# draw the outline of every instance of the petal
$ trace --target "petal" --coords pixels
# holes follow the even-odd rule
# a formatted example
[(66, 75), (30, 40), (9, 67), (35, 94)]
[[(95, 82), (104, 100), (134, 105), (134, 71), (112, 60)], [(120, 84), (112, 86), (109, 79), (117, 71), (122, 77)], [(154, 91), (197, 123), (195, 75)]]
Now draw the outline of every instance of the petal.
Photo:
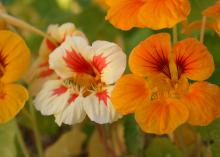
[(67, 103), (70, 96), (70, 94), (67, 87), (63, 86), (63, 84), (62, 80), (50, 80), (52, 81), (47, 81), (44, 85), (41, 91), (39, 92), (34, 101), (34, 104), (37, 110), (38, 110), (44, 115), (50, 115), (58, 113), (63, 110)]
[(193, 84), (192, 84), (189, 89), (189, 92), (184, 98), (186, 102), (187, 106), (189, 110), (189, 117), (188, 122), (193, 125), (207, 125), (218, 117), (220, 116), (220, 88), (216, 85), (205, 82), (198, 82)]
[(50, 40), (46, 39), (44, 39), (42, 43), (40, 48), (39, 55), (41, 57), (48, 57), (49, 54), (58, 47), (61, 43), (65, 41), (66, 36), (80, 36), (86, 39), (87, 41), (86, 37), (83, 32), (79, 31), (75, 26), (73, 23), (65, 23), (61, 25), (60, 26), (56, 24), (54, 25), (49, 25), (48, 28), (47, 32), (56, 42), (57, 43), (52, 43)]
[(92, 94), (86, 97), (83, 104), (85, 111), (90, 119), (95, 122), (100, 124), (111, 123), (121, 118), (121, 115), (117, 112), (116, 111), (111, 102), (110, 97), (113, 86), (109, 86), (109, 87), (101, 92), (95, 92)]
[(55, 72), (51, 69), (50, 70), (48, 60), (45, 59), (41, 57), (38, 57), (32, 64), (32, 65), (27, 75), (27, 76), (24, 77), (26, 82), (27, 82), (29, 86), (28, 85), (28, 89), (29, 93), (33, 96), (37, 96), (35, 95), (40, 91), (44, 84), (47, 80), (53, 80), (58, 78), (58, 77)]
[(141, 104), (148, 99), (149, 99), (150, 93), (150, 91), (145, 79), (144, 79), (141, 77), (130, 74), (128, 75), (121, 76), (123, 77), (117, 81), (113, 90), (111, 99), (114, 106), (118, 112), (125, 115), (126, 114), (132, 113), (135, 112), (136, 108)]
[(138, 17), (138, 15), (142, 6), (146, 3), (141, 0), (116, 0), (118, 1), (112, 0), (107, 0), (107, 4), (111, 7), (110, 8), (106, 17), (107, 21), (108, 19), (112, 25), (123, 30), (128, 30), (132, 28), (133, 27), (142, 27), (142, 25), (139, 20)]
[(191, 38), (184, 40), (175, 44), (174, 46), (174, 50), (175, 60), (177, 67), (179, 75), (179, 77), (183, 76), (183, 75), (187, 77), (192, 80), (199, 80), (199, 81), (207, 79), (211, 76), (214, 70), (214, 63), (212, 55), (211, 55), (206, 47), (201, 43), (195, 39)]
[[(191, 32), (194, 30), (200, 30), (202, 26), (202, 21), (200, 20), (196, 20), (198, 21), (194, 21), (189, 24), (186, 24), (183, 28), (182, 32), (190, 36)], [(206, 28), (213, 29), (217, 32), (217, 23), (215, 22), (206, 22)]]
[(8, 83), (14, 82), (15, 81), (21, 78), (21, 77), (28, 69), (29, 64), (30, 60), (30, 53), (28, 48), (23, 39), (16, 34), (12, 32), (8, 31), (2, 31), (4, 30), (0, 31), (1, 36), (0, 41), (0, 64), (1, 68), (0, 72), (1, 78), (1, 82)]
[(129, 58), (129, 64), (131, 71), (135, 74), (142, 76), (146, 76), (158, 74), (162, 73), (169, 77), (170, 77), (169, 62), (169, 57), (171, 50), (171, 48), (170, 35), (166, 33), (158, 33), (160, 34), (153, 35), (148, 38), (142, 42), (136, 47), (133, 50)]
[(204, 10), (202, 14), (205, 16), (211, 17), (218, 18), (220, 17), (220, 13), (219, 15), (220, 11), (220, 2), (216, 2), (215, 4), (209, 7), (205, 10)]
[[(55, 115), (55, 119), (56, 123), (60, 126), (62, 123), (70, 125), (82, 122), (85, 119), (86, 115), (86, 114), (83, 107), (83, 98), (80, 96), (79, 98), (78, 96), (73, 98), (75, 99), (67, 105), (61, 112)], [(72, 96), (75, 96), (74, 93), (72, 93)], [(69, 100), (71, 100), (70, 98)]]
[(149, 101), (149, 102), (142, 105), (138, 108), (137, 109), (135, 113), (135, 117), (139, 125), (146, 133), (163, 134), (167, 134), (172, 132), (179, 126), (187, 121), (188, 115), (188, 110), (184, 104), (180, 101), (177, 99), (172, 99), (169, 98), (165, 99), (157, 100)]
[(52, 54), (49, 57), (49, 64), (51, 69), (55, 70), (55, 71), (59, 77), (66, 79), (64, 78), (70, 78), (74, 76), (74, 73), (82, 73), (91, 70), (91, 68), (88, 62), (87, 61), (87, 56), (89, 56), (90, 49), (91, 49), (87, 42), (84, 38), (80, 37), (67, 37), (67, 38), (63, 44), (61, 44), (61, 46), (54, 50)]
[(48, 80), (52, 80), (57, 79), (57, 75), (55, 74), (53, 74), (47, 77), (41, 78), (36, 78), (31, 82), (30, 83), (28, 87), (28, 90), (31, 96), (35, 96), (39, 93), (43, 86)]
[(16, 116), (20, 110), (24, 107), (24, 105), (28, 98), (28, 93), (26, 89), (22, 86), (17, 84), (7, 84), (3, 86), (3, 90), (0, 97), (0, 123), (4, 123), (7, 122)]
[(188, 0), (162, 0), (164, 1), (158, 0), (147, 0), (144, 5), (141, 9), (140, 11), (139, 18), (143, 25), (145, 26), (156, 30), (164, 28), (170, 28), (174, 26), (178, 23), (187, 19), (188, 14), (189, 15), (191, 7), (190, 8), (190, 4)]
[(114, 43), (109, 42), (105, 41), (97, 41), (92, 44), (93, 55), (92, 53), (92, 62), (93, 66), (97, 69), (101, 76), (102, 81), (108, 84), (112, 84), (113, 83), (120, 78), (124, 71), (126, 67), (126, 56), (125, 54), (119, 46)]

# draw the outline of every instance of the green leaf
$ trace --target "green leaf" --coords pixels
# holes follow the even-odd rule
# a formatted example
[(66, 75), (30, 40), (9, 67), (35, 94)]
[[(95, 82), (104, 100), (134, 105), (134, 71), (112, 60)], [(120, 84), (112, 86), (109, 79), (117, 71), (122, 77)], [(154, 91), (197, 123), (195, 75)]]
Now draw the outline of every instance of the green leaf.
[(127, 148), (128, 152), (136, 156), (140, 156), (142, 152), (143, 144), (144, 146), (143, 140), (144, 138), (142, 132), (140, 132), (139, 128), (133, 116), (131, 115), (130, 115), (125, 118), (124, 131), (125, 129), (125, 141)]
[(182, 153), (177, 149), (175, 145), (173, 145), (171, 141), (167, 138), (163, 138), (163, 137), (161, 138), (157, 137), (159, 138), (155, 138), (146, 150), (145, 153), (146, 156), (149, 157), (183, 157)]
[(17, 130), (15, 121), (12, 121), (6, 124), (1, 124), (0, 127), (0, 156), (3, 157), (15, 157), (17, 153), (16, 148), (15, 140), (16, 136), (16, 130)]
[(218, 119), (209, 125), (205, 127), (197, 127), (197, 128), (200, 133), (204, 144), (208, 146), (208, 145), (211, 146), (212, 154), (213, 152), (213, 157), (219, 157), (220, 153), (220, 119)]

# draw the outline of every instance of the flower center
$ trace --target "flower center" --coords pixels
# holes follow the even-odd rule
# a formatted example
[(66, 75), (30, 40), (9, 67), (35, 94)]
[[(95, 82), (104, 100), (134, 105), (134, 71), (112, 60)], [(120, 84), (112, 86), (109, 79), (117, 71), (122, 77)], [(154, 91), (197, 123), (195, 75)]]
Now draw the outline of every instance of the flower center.
[(71, 50), (66, 50), (66, 55), (64, 58), (65, 61), (68, 67), (73, 70), (75, 74), (74, 75), (72, 79), (73, 81), (82, 87), (86, 90), (93, 90), (94, 88), (99, 91), (102, 90), (102, 89), (105, 85), (106, 84), (101, 81), (101, 75), (103, 71), (103, 69), (107, 66), (106, 57), (105, 58), (102, 54), (93, 56), (93, 60), (89, 61), (83, 56), (79, 53), (73, 49)]

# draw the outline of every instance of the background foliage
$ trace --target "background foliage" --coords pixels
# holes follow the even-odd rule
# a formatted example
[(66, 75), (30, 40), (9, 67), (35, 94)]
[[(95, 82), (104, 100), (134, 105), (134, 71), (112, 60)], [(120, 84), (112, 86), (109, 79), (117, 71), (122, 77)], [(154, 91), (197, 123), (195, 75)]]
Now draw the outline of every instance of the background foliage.
[[(8, 13), (24, 20), (40, 29), (45, 31), (49, 24), (61, 24), (65, 22), (72, 22), (86, 34), (90, 42), (99, 39), (119, 42), (128, 56), (134, 46), (150, 35), (157, 32), (147, 29), (135, 29), (125, 32), (120, 31), (109, 24), (105, 19), (105, 10), (90, 0), (2, 0), (2, 3), (6, 6)], [(122, 147), (123, 157), (135, 156), (158, 157), (202, 157), (201, 152), (209, 157), (211, 151), (213, 157), (220, 157), (220, 118), (206, 127), (182, 127), (177, 130), (175, 134), (175, 144), (166, 136), (161, 137), (142, 133), (136, 124), (132, 115), (124, 118), (119, 122), (121, 126), (117, 130), (125, 148)], [(104, 157), (104, 149), (98, 138), (97, 132), (94, 128), (95, 124), (86, 120), (83, 124), (71, 127), (69, 126), (62, 126), (60, 129), (55, 123), (53, 117), (44, 117), (37, 113), (37, 122), (39, 126), (43, 144), (46, 151), (45, 157), (68, 157), (79, 156)], [(7, 124), (0, 126), (0, 157), (23, 157), (24, 155), (21, 151), (20, 145), (18, 145), (19, 135), (18, 127), (15, 120)], [(205, 44), (213, 55), (215, 60), (216, 70), (214, 74), (209, 81), (216, 84), (220, 85), (220, 39), (218, 35), (211, 30), (207, 30), (205, 37)], [(21, 129), (26, 142), (31, 152), (33, 152), (32, 156), (35, 156), (35, 152), (32, 132), (30, 123), (24, 115), (20, 114), (17, 118), (18, 123)], [(216, 0), (190, 0), (192, 6), (192, 10), (188, 20), (190, 21), (201, 19), (201, 11), (216, 2)], [(42, 39), (41, 37), (23, 30), (16, 30), (23, 35), (32, 51), (33, 57), (37, 56), (38, 49)], [(195, 137), (199, 137), (202, 141), (202, 150), (197, 151), (197, 143)], [(183, 39), (187, 35), (181, 34), (181, 24), (178, 25), (179, 35), (179, 39)], [(187, 137), (180, 139), (178, 136), (181, 131)], [(199, 37), (199, 32), (195, 31), (192, 36)], [(161, 30), (161, 31), (171, 32), (170, 30)]]

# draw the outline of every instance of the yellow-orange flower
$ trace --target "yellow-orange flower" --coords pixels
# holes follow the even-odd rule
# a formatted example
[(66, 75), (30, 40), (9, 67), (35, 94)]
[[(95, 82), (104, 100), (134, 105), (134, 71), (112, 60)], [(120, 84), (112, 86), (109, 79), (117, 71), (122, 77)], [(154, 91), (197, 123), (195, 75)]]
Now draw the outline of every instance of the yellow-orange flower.
[(28, 93), (26, 89), (22, 86), (18, 84), (14, 83), (16, 81), (22, 77), (22, 76), (26, 71), (29, 65), (30, 57), (29, 49), (28, 48), (23, 40), (17, 35), (16, 34), (9, 31), (0, 31), (0, 123), (3, 123), (8, 121), (14, 117), (23, 107), (25, 102), (28, 98)]
[(182, 21), (186, 20), (186, 19), (189, 14), (191, 9), (190, 4), (188, 0), (106, 0), (106, 2), (110, 9), (108, 11), (108, 15), (107, 13), (106, 19), (110, 21), (114, 26), (123, 30), (128, 30), (134, 27), (146, 27), (151, 28), (156, 30), (164, 28), (170, 28)]
[[(208, 18), (207, 22), (205, 24), (206, 28), (213, 29), (220, 37), (220, 2), (215, 3), (213, 6), (211, 6), (209, 7), (202, 12), (202, 15)], [(202, 25), (202, 21), (200, 20), (196, 20), (198, 21), (194, 21), (189, 24), (188, 24), (185, 26), (184, 27), (183, 32), (189, 34), (190, 34), (193, 29), (200, 29)]]
[[(112, 101), (117, 111), (123, 114), (135, 113), (136, 121), (145, 132), (159, 134), (164, 134), (172, 132), (180, 125), (187, 122), (193, 125), (207, 125), (216, 118), (220, 116), (220, 88), (216, 85), (203, 81), (210, 77), (214, 70), (214, 64), (212, 56), (204, 45), (195, 39), (192, 38), (186, 39), (175, 44), (172, 49), (170, 39), (170, 35), (166, 33), (162, 33), (153, 35), (139, 44), (138, 46), (134, 48), (129, 58), (129, 65), (133, 74), (129, 74), (122, 77), (116, 84), (112, 94)], [(192, 84), (188, 83), (188, 80), (200, 81)]]

